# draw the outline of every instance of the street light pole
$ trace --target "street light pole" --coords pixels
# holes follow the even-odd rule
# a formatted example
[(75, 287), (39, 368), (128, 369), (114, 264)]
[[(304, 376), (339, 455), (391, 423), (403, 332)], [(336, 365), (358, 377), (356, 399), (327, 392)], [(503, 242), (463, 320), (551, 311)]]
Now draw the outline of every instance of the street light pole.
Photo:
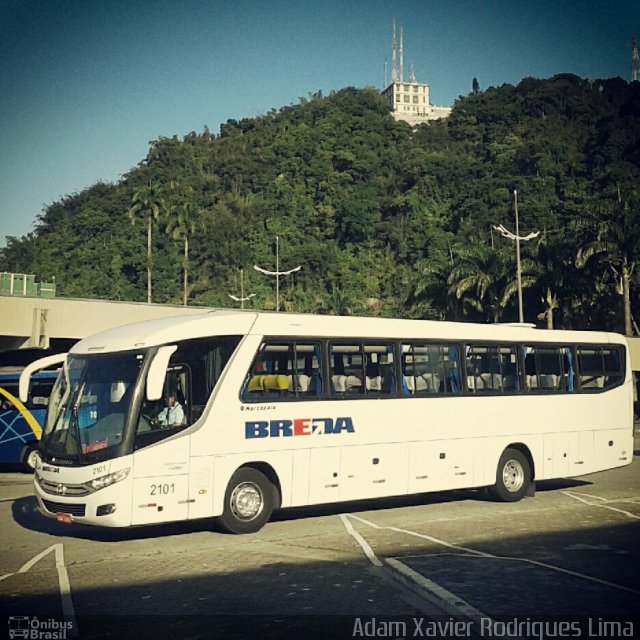
[(279, 311), (279, 253), (279, 236), (276, 235), (276, 311)]
[(519, 236), (519, 220), (518, 207), (517, 190), (514, 190), (515, 224), (516, 225), (515, 234), (504, 227), (503, 225), (493, 227), (505, 237), (515, 241), (516, 245), (516, 266), (518, 294), (519, 322), (524, 323), (521, 269), (520, 248), (520, 241), (528, 241), (533, 239), (539, 235), (540, 231), (533, 232), (525, 236)]
[(272, 271), (264, 269), (256, 265), (253, 266), (255, 270), (266, 275), (276, 276), (276, 311), (280, 311), (279, 290), (279, 277), (282, 275), (288, 275), (298, 271), (301, 269), (300, 265), (292, 269), (285, 271), (280, 271), (279, 258), (279, 236), (276, 236), (276, 270)]
[(244, 303), (254, 297), (257, 294), (252, 293), (245, 297), (244, 292), (244, 286), (243, 269), (240, 269), (240, 287), (241, 291), (240, 298), (232, 294), (228, 294), (230, 298), (237, 302), (241, 302), (241, 309), (244, 309)]
[(520, 324), (524, 322), (523, 311), (523, 302), (522, 289), (521, 272), (520, 249), (519, 223), (518, 208), (517, 190), (514, 189), (515, 224), (516, 226), (515, 232), (516, 244), (517, 279), (518, 291), (519, 319)]

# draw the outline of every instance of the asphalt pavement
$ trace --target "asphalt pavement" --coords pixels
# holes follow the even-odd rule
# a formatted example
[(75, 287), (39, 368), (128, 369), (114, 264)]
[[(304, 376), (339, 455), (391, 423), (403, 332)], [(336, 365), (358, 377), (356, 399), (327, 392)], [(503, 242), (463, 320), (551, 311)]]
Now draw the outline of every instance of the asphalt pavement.
[(640, 551), (637, 542), (640, 531), (640, 445), (636, 440), (635, 462), (630, 466), (575, 479), (540, 483), (535, 497), (511, 504), (492, 503), (482, 491), (459, 491), (282, 511), (259, 533), (248, 536), (225, 536), (209, 520), (123, 530), (107, 530), (59, 523), (42, 517), (36, 510), (29, 475), (10, 472), (0, 473), (0, 610), (0, 637), (67, 638), (159, 638), (418, 637), (542, 637), (536, 623), (567, 623), (565, 637), (625, 637), (639, 629), (637, 618), (640, 607)]

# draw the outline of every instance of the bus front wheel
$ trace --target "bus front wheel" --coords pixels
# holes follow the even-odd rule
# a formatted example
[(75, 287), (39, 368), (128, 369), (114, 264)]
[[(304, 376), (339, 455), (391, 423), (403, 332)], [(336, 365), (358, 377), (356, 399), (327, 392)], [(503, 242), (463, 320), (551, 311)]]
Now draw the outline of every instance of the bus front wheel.
[(517, 449), (511, 448), (507, 448), (503, 453), (499, 461), (496, 474), (496, 482), (493, 486), (489, 487), (489, 493), (494, 499), (505, 502), (515, 502), (520, 500), (527, 493), (531, 478), (531, 472), (529, 463), (525, 455)]
[(258, 531), (268, 522), (274, 507), (274, 487), (264, 474), (256, 469), (248, 467), (244, 467), (236, 471), (229, 483), (225, 495), (223, 514), (219, 517), (219, 523), (226, 532), (236, 534), (252, 533)]

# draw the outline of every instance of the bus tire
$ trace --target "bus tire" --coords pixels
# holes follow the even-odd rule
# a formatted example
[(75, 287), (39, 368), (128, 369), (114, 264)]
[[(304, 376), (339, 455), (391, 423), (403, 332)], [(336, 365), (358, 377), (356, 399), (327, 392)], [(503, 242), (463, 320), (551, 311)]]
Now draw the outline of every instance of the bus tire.
[(529, 485), (531, 481), (531, 472), (529, 463), (525, 455), (517, 449), (511, 448), (506, 448), (500, 458), (496, 473), (496, 483), (489, 487), (489, 493), (494, 499), (504, 502), (515, 502), (520, 500), (527, 493)]
[(22, 462), (24, 471), (28, 473), (33, 473), (36, 467), (38, 456), (39, 458), (38, 443), (32, 443), (26, 447), (22, 458)]
[(219, 523), (224, 531), (234, 534), (254, 533), (261, 529), (270, 519), (274, 506), (274, 487), (264, 474), (256, 469), (248, 467), (242, 467), (235, 472), (228, 485), (225, 494), (223, 513), (219, 518)]

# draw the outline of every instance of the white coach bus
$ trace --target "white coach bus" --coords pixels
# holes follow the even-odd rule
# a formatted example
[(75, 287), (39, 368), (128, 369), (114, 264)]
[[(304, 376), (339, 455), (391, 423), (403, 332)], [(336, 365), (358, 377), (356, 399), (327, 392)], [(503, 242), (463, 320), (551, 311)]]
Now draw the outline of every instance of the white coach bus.
[[(257, 532), (270, 518), (272, 509), (460, 488), (487, 487), (498, 500), (513, 501), (532, 494), (537, 480), (577, 476), (629, 464), (633, 456), (632, 376), (625, 337), (610, 333), (538, 330), (528, 326), (498, 325), (229, 311), (216, 311), (194, 316), (153, 320), (108, 330), (78, 342), (67, 355), (50, 401), (34, 483), (40, 511), (61, 521), (116, 527), (215, 517), (229, 533)], [(171, 394), (172, 411), (163, 410), (163, 398)]]

